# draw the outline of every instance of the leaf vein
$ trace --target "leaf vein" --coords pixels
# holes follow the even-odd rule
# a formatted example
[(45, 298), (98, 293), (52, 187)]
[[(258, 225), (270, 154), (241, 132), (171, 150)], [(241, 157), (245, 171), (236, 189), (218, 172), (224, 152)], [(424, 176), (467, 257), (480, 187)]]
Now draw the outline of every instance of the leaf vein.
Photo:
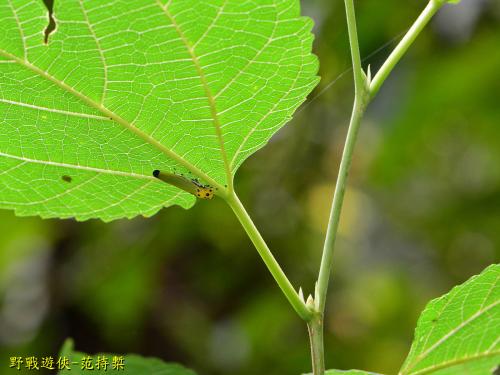
[(230, 190), (232, 190), (232, 175), (225, 147), (220, 123), (216, 106), (216, 102), (207, 81), (203, 70), (196, 54), (193, 48), (182, 31), (179, 25), (168, 9), (170, 2), (163, 6), (159, 0), (155, 0), (158, 5), (163, 11), (166, 16), (174, 26), (174, 27), (191, 58), (199, 76), (201, 83), (207, 97), (208, 103), (209, 101), (210, 110), (223, 161), (225, 168), (227, 182)]
[(489, 305), (485, 308), (480, 310), (465, 320), (435, 343), (425, 351), (418, 356), (412, 366), (408, 370), (408, 371), (425, 358), (438, 347), (444, 342), (457, 333), (463, 328), (486, 312), (492, 309), (498, 305), (500, 301), (496, 301), (496, 302)]
[(9, 7), (11, 8), (14, 17), (18, 26), (19, 31), (23, 46), (23, 52), (25, 61), (26, 60), (28, 59), (26, 40), (23, 29), (21, 25), (21, 23), (17, 13), (12, 3), (12, 0), (8, 0)]
[(422, 369), (416, 372), (411, 373), (411, 375), (421, 375), (436, 371), (445, 368), (450, 367), (464, 363), (470, 360), (485, 358), (492, 357), (496, 355), (500, 354), (500, 350), (495, 352), (488, 352), (474, 355), (453, 360), (445, 362)]
[(103, 65), (104, 82), (103, 87), (100, 104), (102, 104), (105, 102), (105, 98), (107, 89), (108, 81), (108, 68), (106, 64), (106, 60), (99, 40), (91, 24), (86, 10), (83, 3), (83, 0), (79, 0), (80, 7), (84, 16), (86, 23), (90, 33), (95, 41), (99, 55)]
[(109, 117), (106, 117), (88, 114), (76, 112), (67, 111), (63, 110), (49, 108), (41, 106), (25, 103), (4, 99), (0, 99), (0, 102), (3, 103), (20, 106), (38, 110), (54, 113), (62, 114), (77, 117), (93, 119), (101, 120), (110, 121)]
[(107, 169), (78, 165), (51, 161), (41, 160), (28, 158), (20, 156), (8, 154), (0, 151), (0, 157), (4, 157), (21, 161), (28, 163), (40, 164), (73, 169), (89, 171), (129, 177), (138, 178), (142, 179), (155, 180), (152, 176), (129, 172)]
[(225, 190), (222, 186), (205, 173), (185, 159), (170, 149), (165, 146), (155, 139), (115, 113), (75, 89), (64, 82), (59, 80), (48, 73), (37, 67), (26, 60), (22, 60), (8, 52), (0, 48), (0, 55), (16, 61), (17, 63), (44, 78), (50, 81), (64, 90), (70, 93), (91, 107), (96, 109), (122, 126), (143, 140), (159, 150), (164, 154), (188, 169), (195, 175), (205, 180), (219, 190)]

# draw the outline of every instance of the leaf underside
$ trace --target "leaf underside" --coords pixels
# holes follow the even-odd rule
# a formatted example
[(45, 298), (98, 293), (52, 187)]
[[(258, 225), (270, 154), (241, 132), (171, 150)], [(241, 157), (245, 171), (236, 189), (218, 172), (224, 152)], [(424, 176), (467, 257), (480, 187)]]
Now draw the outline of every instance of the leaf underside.
[(262, 0), (258, 2), (238, 0), (116, 0), (112, 1), (56, 0), (54, 7), (55, 30), (44, 44), (44, 30), (49, 22), (48, 13), (41, 0), (7, 0), (0, 3), (0, 208), (14, 209), (18, 215), (83, 219), (100, 218), (106, 221), (139, 215), (151, 216), (160, 209), (175, 204), (189, 209), (196, 200), (191, 194), (153, 178), (152, 171), (156, 169), (172, 173), (188, 173), (223, 187), (246, 158), (266, 144), (274, 133), (285, 124), (317, 83), (317, 59), (312, 53), (312, 20), (300, 16), (299, 0)]
[(463, 284), (454, 288), (447, 294), (430, 302), (427, 306), (419, 319), (412, 348), (400, 372), (405, 375), (429, 374), (438, 375), (458, 374), (481, 375), (492, 374), (500, 363), (500, 287), (499, 283), (500, 273), (500, 265), (492, 265), (479, 275), (473, 277)]

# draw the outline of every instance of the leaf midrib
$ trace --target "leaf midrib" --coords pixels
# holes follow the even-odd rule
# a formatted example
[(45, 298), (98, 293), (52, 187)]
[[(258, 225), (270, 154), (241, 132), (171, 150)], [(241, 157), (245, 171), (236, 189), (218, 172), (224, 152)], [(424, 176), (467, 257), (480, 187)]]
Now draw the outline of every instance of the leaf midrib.
[(174, 27), (179, 37), (186, 49), (194, 65), (200, 79), (201, 83), (209, 104), (212, 119), (219, 145), (219, 147), (223, 161), (226, 174), (226, 179), (228, 184), (229, 190), (232, 190), (232, 176), (231, 169), (225, 147), (219, 118), (214, 95), (212, 93), (207, 81), (206, 77), (199, 60), (187, 38), (181, 29), (175, 18), (168, 9), (171, 3), (170, 0), (164, 7), (159, 0), (155, 0), (156, 3), (164, 13)]
[(43, 70), (32, 64), (28, 61), (20, 58), (0, 48), (0, 55), (13, 60), (18, 64), (28, 69), (58, 86), (62, 89), (70, 93), (86, 104), (102, 113), (106, 117), (113, 119), (117, 123), (142, 139), (142, 140), (156, 148), (164, 154), (185, 167), (198, 177), (206, 181), (213, 186), (220, 190), (226, 190), (219, 183), (176, 153), (168, 148), (115, 113), (75, 89), (64, 82), (59, 80)]

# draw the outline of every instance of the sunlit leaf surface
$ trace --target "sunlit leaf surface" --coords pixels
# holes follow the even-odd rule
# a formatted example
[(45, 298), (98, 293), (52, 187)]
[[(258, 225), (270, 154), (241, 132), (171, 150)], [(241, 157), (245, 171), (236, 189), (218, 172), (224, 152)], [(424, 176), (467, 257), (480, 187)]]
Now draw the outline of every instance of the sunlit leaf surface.
[(55, 2), (54, 17), (57, 27), (44, 44), (44, 31), (48, 24), (48, 13), (41, 0), (7, 0), (0, 3), (0, 208), (16, 209), (16, 214), (49, 217), (101, 218), (105, 221), (139, 215), (150, 216), (161, 208), (176, 204), (188, 209), (196, 199), (190, 194), (156, 179), (151, 174), (156, 169), (173, 173), (191, 173), (203, 182), (224, 188), (244, 159), (266, 144), (272, 135), (291, 118), (294, 111), (317, 83), (317, 59), (311, 54), (312, 20), (300, 16), (299, 0), (263, 0), (259, 1), (225, 0), (121, 0), (107, 1), (59, 0)]

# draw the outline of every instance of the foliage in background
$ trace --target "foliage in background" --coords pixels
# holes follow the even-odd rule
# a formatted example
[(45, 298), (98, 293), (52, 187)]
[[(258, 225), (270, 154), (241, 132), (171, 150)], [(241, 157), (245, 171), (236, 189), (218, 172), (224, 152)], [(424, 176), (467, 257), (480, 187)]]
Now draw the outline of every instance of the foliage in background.
[[(411, 350), (399, 373), (401, 375), (433, 374), (437, 375), (465, 373), (472, 375), (492, 374), (500, 364), (500, 344), (498, 337), (500, 330), (500, 265), (492, 265), (479, 275), (473, 277), (463, 284), (454, 288), (447, 294), (429, 303), (419, 319)], [(195, 375), (175, 364), (165, 364), (158, 360), (131, 355), (124, 357), (126, 364), (125, 373), (141, 375), (154, 373), (169, 375)], [(78, 364), (90, 357), (86, 354), (74, 352), (72, 341), (67, 341), (62, 349), (61, 355)], [(335, 375), (347, 372), (336, 370), (329, 370), (326, 375)], [(352, 370), (347, 374), (355, 375), (370, 374), (362, 371)], [(99, 355), (94, 355), (91, 360), (93, 368), (95, 362)], [(106, 357), (111, 358), (116, 355), (111, 354)], [(220, 351), (226, 351), (222, 345)], [(105, 374), (105, 368), (100, 371)]]
[[(155, 358), (147, 358), (136, 355), (129, 355), (125, 356), (106, 353), (101, 353), (98, 355), (90, 356), (86, 353), (78, 352), (74, 350), (74, 343), (70, 340), (66, 340), (61, 350), (59, 357), (66, 358), (72, 363), (77, 363), (76, 367), (71, 365), (70, 369), (64, 369), (58, 372), (59, 375), (64, 374), (85, 374), (90, 371), (95, 374), (107, 374), (114, 371), (125, 374), (142, 375), (197, 375), (192, 371), (187, 369), (177, 364), (165, 363)], [(81, 366), (82, 362), (85, 366)]]
[[(472, 24), (476, 32), (473, 41), (449, 31), (450, 23), (439, 19), (412, 51), (373, 108), (361, 135), (341, 230), (334, 290), (335, 308), (328, 317), (327, 356), (344, 369), (356, 366), (393, 373), (400, 365), (407, 350), (415, 320), (424, 303), (498, 259), (500, 240), (498, 230), (500, 180), (494, 167), (500, 162), (497, 131), (499, 112), (494, 100), (497, 91), (495, 81), (482, 74), (481, 66), (498, 61), (497, 5), (492, 2)], [(308, 368), (305, 333), (293, 324), (293, 317), (248, 245), (228, 212), (214, 201), (195, 206), (192, 217), (179, 210), (164, 212), (147, 223), (141, 219), (104, 226), (97, 221), (78, 225), (16, 218), (2, 211), (2, 273), (2, 341), (5, 352), (55, 352), (64, 336), (74, 336), (83, 350), (94, 352), (112, 347), (117, 352), (138, 352), (196, 365), (200, 373), (281, 374)], [(329, 187), (334, 176), (348, 110), (350, 79), (339, 81), (306, 109), (242, 170), (237, 182), (273, 248), (285, 249), (277, 255), (298, 284), (312, 279), (318, 258), (301, 262), (305, 250), (319, 248), (325, 219), (322, 213), (328, 204)], [(398, 2), (365, 1), (359, 10), (364, 57), (402, 31), (415, 15), (420, 5), (401, 7)], [(343, 27), (341, 3), (317, 2), (305, 8), (318, 22), (318, 52), (323, 63), (325, 83), (337, 76), (348, 64)], [(123, 289), (90, 287), (89, 279), (112, 284)], [(232, 351), (225, 356), (216, 351), (221, 342), (230, 342)], [(439, 101), (448, 99), (452, 92), (455, 105), (443, 112)], [(136, 265), (138, 269), (127, 274), (112, 271), (118, 263), (124, 270)], [(418, 87), (431, 72), (435, 78), (424, 90)], [(472, 79), (445, 80), (449, 71)], [(473, 139), (474, 148), (461, 148), (459, 143)], [(44, 286), (34, 295), (25, 293), (35, 285)], [(469, 192), (454, 188), (475, 182)], [(269, 355), (273, 351), (288, 353), (282, 359)], [(374, 65), (385, 50), (369, 60)], [(174, 326), (167, 321), (173, 316), (179, 317)], [(431, 153), (429, 147), (427, 134), (432, 135)], [(427, 107), (428, 101), (436, 101), (436, 107)], [(326, 126), (325, 117), (336, 126)], [(138, 291), (149, 288), (145, 297)], [(225, 226), (225, 233), (213, 229)], [(39, 271), (26, 275), (25, 269)], [(126, 301), (118, 297), (128, 292)], [(125, 331), (129, 340), (120, 339)], [(107, 309), (119, 312), (115, 317)]]

